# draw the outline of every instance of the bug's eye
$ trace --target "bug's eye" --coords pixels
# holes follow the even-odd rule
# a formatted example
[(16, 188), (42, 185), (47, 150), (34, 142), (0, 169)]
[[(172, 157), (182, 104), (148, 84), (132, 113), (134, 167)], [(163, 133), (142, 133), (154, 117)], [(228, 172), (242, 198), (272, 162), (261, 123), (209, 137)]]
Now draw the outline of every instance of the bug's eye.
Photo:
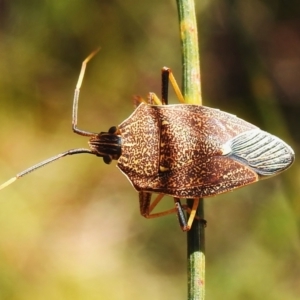
[(108, 133), (113, 134), (117, 131), (117, 127), (116, 126), (112, 126), (108, 131)]
[(103, 159), (104, 163), (109, 164), (112, 162), (112, 158), (108, 155), (104, 156), (103, 155)]

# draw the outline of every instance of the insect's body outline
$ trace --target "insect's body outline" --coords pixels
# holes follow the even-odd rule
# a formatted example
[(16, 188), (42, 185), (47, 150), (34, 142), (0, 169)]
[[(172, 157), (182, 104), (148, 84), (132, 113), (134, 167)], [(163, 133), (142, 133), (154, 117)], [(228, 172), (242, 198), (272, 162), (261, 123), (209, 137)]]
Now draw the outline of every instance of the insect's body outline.
[[(153, 93), (149, 93), (148, 102), (137, 96), (139, 104), (135, 111), (117, 127), (112, 127), (106, 132), (95, 133), (79, 129), (77, 125), (78, 103), (80, 90), (87, 63), (99, 50), (95, 50), (83, 61), (73, 100), (72, 129), (75, 134), (89, 137), (89, 145), (90, 149), (84, 148), (71, 149), (43, 161), (21, 172), (1, 185), (1, 190), (18, 179), (41, 167), (66, 156), (84, 153), (102, 157), (105, 163), (109, 164), (112, 160), (117, 160), (117, 165), (129, 180), (139, 193), (140, 213), (147, 218), (153, 218), (173, 213), (177, 214), (181, 228), (185, 231), (190, 229), (194, 220), (200, 197), (208, 197), (229, 191), (277, 174), (285, 170), (293, 163), (295, 155), (291, 147), (278, 138), (235, 116), (217, 109), (197, 105), (177, 104), (168, 106), (168, 84), (170, 80), (179, 102), (184, 103), (184, 98), (170, 69), (165, 67), (162, 70), (162, 95), (161, 100)], [(154, 208), (166, 194), (174, 197), (174, 208), (161, 212), (153, 213)], [(180, 198), (186, 198), (193, 199), (193, 205), (190, 209), (185, 205), (181, 205)], [(188, 221), (184, 216), (184, 208), (190, 213)], [(157, 197), (151, 202), (152, 193), (158, 193)]]

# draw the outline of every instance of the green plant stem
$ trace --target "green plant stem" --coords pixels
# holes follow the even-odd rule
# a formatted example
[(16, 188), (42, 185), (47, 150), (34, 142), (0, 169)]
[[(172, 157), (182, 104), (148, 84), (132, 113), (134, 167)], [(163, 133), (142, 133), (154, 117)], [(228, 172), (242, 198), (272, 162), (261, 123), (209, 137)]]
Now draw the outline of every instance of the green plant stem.
[[(182, 88), (183, 95), (187, 104), (196, 104), (201, 105), (202, 101), (201, 97), (200, 70), (198, 39), (197, 27), (194, 0), (177, 0), (180, 29), (182, 52), (182, 63), (183, 67)], [(205, 297), (205, 237), (204, 233), (205, 223), (194, 221), (192, 228), (187, 234), (188, 284), (188, 300), (203, 300)], [(201, 198), (197, 212), (197, 216), (200, 220), (204, 220), (204, 209), (203, 200)], [(187, 200), (188, 205), (190, 208), (194, 200)]]
[(183, 95), (187, 104), (196, 104), (201, 105), (202, 103), (201, 92), (200, 67), (197, 26), (195, 10), (194, 0), (177, 0), (181, 41), (182, 53), (182, 63), (183, 67), (182, 74), (182, 89)]

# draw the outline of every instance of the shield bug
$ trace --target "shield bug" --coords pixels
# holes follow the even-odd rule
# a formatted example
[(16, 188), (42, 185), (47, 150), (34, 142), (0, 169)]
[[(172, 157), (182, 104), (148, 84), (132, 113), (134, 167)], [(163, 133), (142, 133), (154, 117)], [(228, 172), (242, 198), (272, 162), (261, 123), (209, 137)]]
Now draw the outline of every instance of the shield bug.
[[(193, 222), (200, 197), (210, 197), (236, 189), (280, 173), (289, 167), (294, 162), (294, 153), (291, 147), (278, 138), (231, 114), (212, 108), (196, 105), (190, 105), (184, 104), (184, 99), (172, 73), (169, 68), (162, 68), (162, 101), (154, 93), (150, 93), (147, 102), (139, 97), (135, 98), (138, 105), (134, 112), (117, 127), (112, 127), (106, 132), (94, 133), (82, 130), (77, 128), (77, 116), (79, 95), (87, 63), (96, 54), (95, 50), (83, 63), (76, 87), (73, 102), (72, 128), (74, 133), (91, 138), (89, 142), (90, 149), (83, 148), (68, 150), (44, 161), (25, 170), (1, 185), (0, 189), (5, 187), (27, 174), (64, 156), (85, 153), (102, 157), (105, 163), (109, 164), (113, 160), (117, 160), (117, 166), (124, 174), (139, 193), (140, 213), (147, 218), (153, 218), (173, 213), (177, 214), (181, 228), (185, 231), (189, 230)], [(175, 206), (167, 211), (153, 213), (154, 209), (165, 195), (169, 195), (174, 198)], [(168, 105), (168, 86), (170, 81), (181, 104)], [(185, 220), (183, 211), (188, 208), (180, 203), (180, 198), (186, 198), (194, 200), (189, 219)], [(156, 198), (151, 202), (152, 193), (158, 194)]]

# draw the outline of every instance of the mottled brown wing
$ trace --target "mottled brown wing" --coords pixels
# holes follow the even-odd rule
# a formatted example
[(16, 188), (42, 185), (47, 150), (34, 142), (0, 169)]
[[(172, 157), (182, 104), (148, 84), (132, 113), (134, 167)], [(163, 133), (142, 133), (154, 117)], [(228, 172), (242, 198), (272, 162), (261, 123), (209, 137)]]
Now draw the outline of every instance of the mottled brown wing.
[(199, 136), (199, 134), (212, 139), (218, 142), (218, 144), (224, 144), (229, 140), (242, 133), (254, 129), (258, 129), (258, 127), (232, 114), (216, 109), (208, 107), (196, 105), (184, 105), (180, 104), (178, 105), (152, 106), (153, 108), (159, 112), (160, 119), (169, 122), (172, 127), (172, 134), (180, 137), (182, 130), (188, 130)]
[(169, 194), (175, 197), (193, 198), (198, 197), (206, 197), (226, 192), (246, 185), (255, 182), (262, 176), (266, 177), (275, 175), (290, 166), (294, 159), (294, 154), (291, 148), (278, 138), (262, 131), (255, 126), (230, 114), (214, 109), (201, 106), (188, 105), (152, 106), (140, 105), (133, 115), (120, 125), (123, 143), (121, 156), (118, 162), (120, 168), (138, 191), (145, 191)]
[[(143, 183), (145, 184), (142, 188), (143, 191), (158, 193), (164, 193), (174, 197), (185, 198), (208, 197), (227, 192), (232, 190), (258, 181), (258, 176), (256, 172), (239, 162), (235, 161), (228, 157), (224, 156), (220, 156), (218, 157), (214, 157), (207, 161), (196, 165), (187, 165), (182, 168), (160, 173), (156, 176), (146, 179)], [(138, 178), (133, 178), (132, 182), (137, 182), (142, 183)], [(135, 186), (138, 191), (141, 186)]]

